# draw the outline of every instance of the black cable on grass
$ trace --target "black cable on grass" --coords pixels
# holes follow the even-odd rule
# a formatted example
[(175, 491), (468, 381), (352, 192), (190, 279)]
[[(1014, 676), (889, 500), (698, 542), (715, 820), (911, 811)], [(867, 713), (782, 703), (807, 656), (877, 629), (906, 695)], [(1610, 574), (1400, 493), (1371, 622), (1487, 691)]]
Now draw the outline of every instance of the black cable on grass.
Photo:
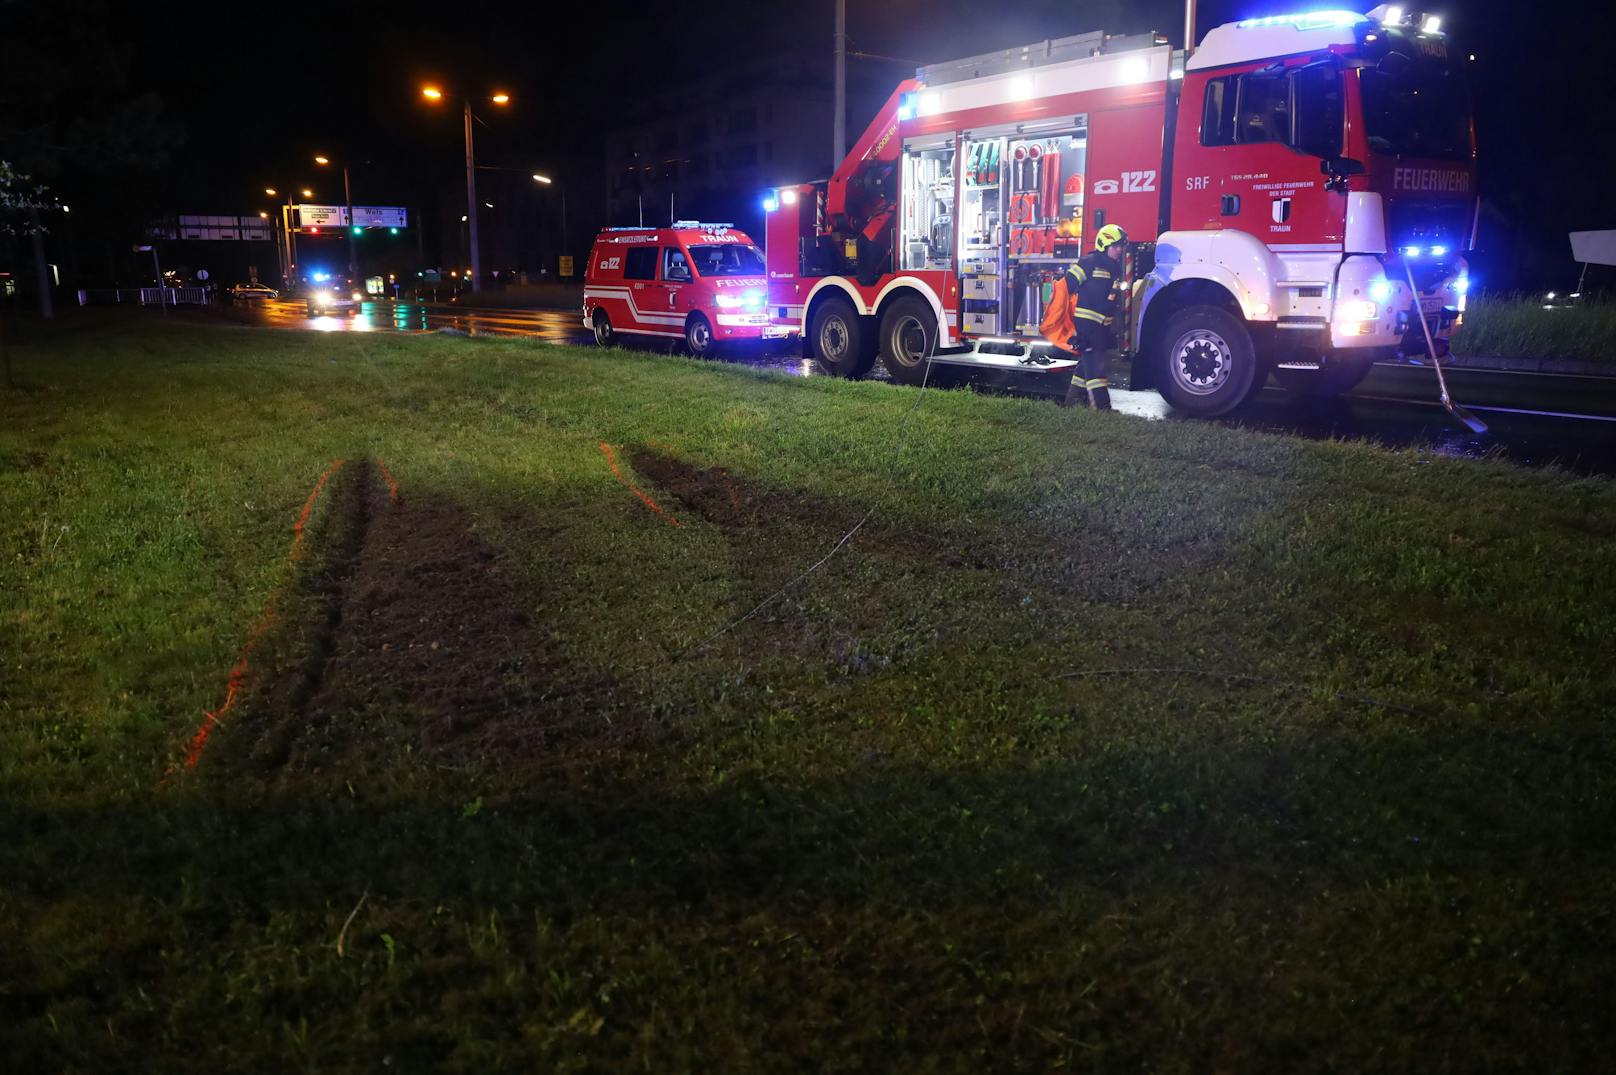
[[(689, 646), (672, 654), (666, 659), (670, 662), (678, 661), (745, 623), (788, 592), (799, 583), (818, 570), (840, 551), (869, 520), (876, 510), (873, 505), (858, 522), (842, 536), (822, 558), (791, 579), (743, 615)], [(882, 490), (883, 494), (893, 486), (897, 472), (897, 462), (906, 443), (910, 420), (916, 411), (927, 388), (934, 360), (928, 360), (922, 382), (917, 391), (914, 401), (901, 420), (897, 430), (898, 435), (893, 454), (893, 466)]]
[[(1057, 678), (1064, 679), (1151, 674), (1195, 676), (1225, 680), (1266, 684), (1310, 692), (1319, 689), (1295, 681), (1243, 673), (1232, 673), (1188, 667), (1170, 666), (1166, 667), (1123, 667), (1075, 671), (1061, 674)], [(1328, 696), (1333, 700), (1346, 701), (1416, 716), (1427, 716), (1422, 710), (1369, 697), (1329, 691)]]

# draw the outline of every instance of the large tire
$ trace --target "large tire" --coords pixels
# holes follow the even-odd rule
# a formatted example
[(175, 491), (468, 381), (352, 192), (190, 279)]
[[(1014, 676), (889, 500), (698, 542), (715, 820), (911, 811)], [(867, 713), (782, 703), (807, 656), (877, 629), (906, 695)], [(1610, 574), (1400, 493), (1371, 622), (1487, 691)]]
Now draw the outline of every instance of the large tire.
[(593, 334), (597, 344), (602, 347), (608, 347), (613, 345), (615, 341), (615, 331), (605, 310), (597, 309), (592, 319)]
[(1216, 417), (1230, 412), (1245, 402), (1262, 384), (1256, 352), (1248, 330), (1241, 319), (1221, 308), (1197, 304), (1175, 312), (1167, 321), (1156, 356), (1154, 378), (1156, 389), (1174, 407), (1195, 417)]
[(878, 334), (878, 349), (882, 364), (894, 381), (916, 386), (935, 379), (935, 370), (928, 378), (928, 368), (932, 365), (930, 358), (937, 346), (938, 328), (933, 311), (927, 303), (917, 296), (907, 295), (892, 301), (881, 316)]
[(841, 298), (830, 298), (817, 305), (811, 321), (808, 345), (811, 356), (830, 374), (853, 379), (865, 377), (873, 365), (876, 352), (876, 340), (850, 302)]
[(700, 359), (709, 359), (717, 356), (718, 346), (711, 324), (702, 313), (694, 313), (687, 319), (684, 336), (686, 347), (691, 356)]
[(1353, 351), (1337, 352), (1328, 356), (1322, 368), (1315, 370), (1285, 369), (1276, 367), (1273, 372), (1275, 380), (1287, 393), (1308, 398), (1333, 398), (1349, 391), (1360, 383), (1372, 369), (1378, 349), (1365, 349)]

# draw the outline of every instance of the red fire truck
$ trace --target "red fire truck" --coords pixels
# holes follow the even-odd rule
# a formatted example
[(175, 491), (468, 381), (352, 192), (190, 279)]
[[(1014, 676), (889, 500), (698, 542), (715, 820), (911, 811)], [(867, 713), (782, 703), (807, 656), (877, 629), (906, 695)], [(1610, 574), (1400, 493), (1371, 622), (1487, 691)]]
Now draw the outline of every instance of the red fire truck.
[(972, 369), (1026, 370), (1064, 378), (1073, 366), (1039, 341), (1037, 326), (1053, 282), (1101, 225), (1115, 222), (1134, 240), (1124, 339), (1136, 386), (1153, 386), (1181, 411), (1206, 416), (1225, 414), (1262, 386), (1270, 370), (1287, 389), (1324, 396), (1345, 391), (1367, 374), (1371, 363), (1422, 337), (1417, 301), (1442, 345), (1464, 310), (1469, 248), (1476, 224), (1473, 127), (1460, 69), (1436, 18), (1382, 6), (1367, 14), (1333, 11), (1241, 21), (1211, 29), (1188, 58), (1159, 35), (1085, 34), (924, 68), (899, 86), (831, 179), (773, 190), (766, 199), (769, 314), (777, 325), (802, 332), (810, 355), (836, 374), (868, 374), (878, 354), (893, 379), (911, 383)]

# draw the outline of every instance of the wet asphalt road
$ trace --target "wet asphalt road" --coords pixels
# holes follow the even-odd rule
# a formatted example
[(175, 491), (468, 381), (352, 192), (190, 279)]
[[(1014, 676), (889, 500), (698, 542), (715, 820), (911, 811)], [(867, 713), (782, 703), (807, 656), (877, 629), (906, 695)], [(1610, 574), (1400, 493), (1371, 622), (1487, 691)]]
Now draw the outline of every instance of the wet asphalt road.
[[(1317, 439), (1363, 439), (1394, 446), (1420, 446), (1442, 454), (1476, 456), (1497, 453), (1524, 464), (1561, 466), (1580, 473), (1616, 474), (1616, 379), (1444, 367), (1453, 397), (1489, 424), (1489, 433), (1477, 436), (1440, 407), (1434, 370), (1422, 365), (1379, 365), (1351, 394), (1327, 401), (1298, 399), (1271, 384), (1223, 423)], [(329, 332), (421, 332), (452, 328), (472, 335), (521, 335), (559, 344), (592, 344), (577, 312), (570, 310), (472, 310), (448, 306), (366, 301), (351, 310), (310, 318), (301, 302), (271, 300), (226, 308), (227, 316), (254, 325)], [(1022, 395), (1049, 395), (1065, 389), (1035, 374), (987, 375), (971, 382), (981, 390)], [(790, 352), (751, 350), (726, 356), (725, 360), (797, 375), (817, 375), (815, 364)], [(1150, 419), (1179, 419), (1156, 392), (1119, 389), (1112, 394), (1118, 410)], [(666, 351), (666, 341), (645, 343), (647, 350)]]

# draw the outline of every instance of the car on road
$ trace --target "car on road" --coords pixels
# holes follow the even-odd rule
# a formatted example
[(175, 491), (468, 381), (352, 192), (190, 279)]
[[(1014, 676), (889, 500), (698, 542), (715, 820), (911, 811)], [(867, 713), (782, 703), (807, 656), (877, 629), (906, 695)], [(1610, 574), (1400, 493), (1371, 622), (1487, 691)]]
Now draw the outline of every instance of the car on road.
[(763, 255), (748, 236), (731, 225), (682, 221), (665, 228), (613, 228), (602, 231), (594, 241), (585, 280), (582, 320), (602, 346), (611, 344), (618, 333), (682, 339), (692, 356), (709, 357), (725, 345), (783, 340), (792, 334), (790, 329), (772, 324), (766, 306), (767, 281)]
[(247, 282), (233, 285), (229, 290), (229, 294), (234, 298), (244, 299), (265, 298), (279, 298), (279, 290), (257, 282)]
[(302, 291), (308, 315), (314, 316), (342, 309), (349, 309), (358, 305), (362, 298), (361, 293), (350, 288), (346, 281), (340, 280), (326, 279), (310, 282), (304, 285)]

